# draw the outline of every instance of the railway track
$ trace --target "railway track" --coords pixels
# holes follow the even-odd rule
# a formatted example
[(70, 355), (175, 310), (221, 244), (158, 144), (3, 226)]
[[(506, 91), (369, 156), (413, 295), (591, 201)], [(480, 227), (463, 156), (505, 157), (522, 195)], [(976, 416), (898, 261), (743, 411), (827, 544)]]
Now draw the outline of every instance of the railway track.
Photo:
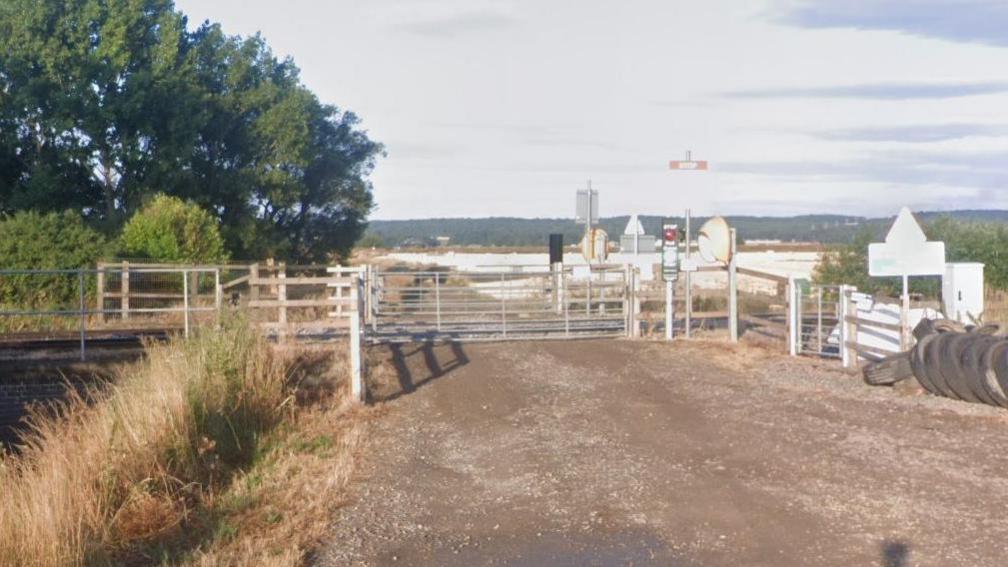
[[(80, 348), (81, 338), (80, 333), (62, 332), (57, 333), (45, 332), (31, 332), (27, 333), (13, 333), (0, 335), (0, 352), (21, 350), (25, 351), (40, 350), (74, 350)], [(87, 331), (84, 336), (84, 341), (87, 348), (99, 347), (112, 348), (139, 346), (146, 340), (162, 341), (174, 334), (181, 332), (181, 329), (163, 328), (148, 329), (121, 329), (104, 331)]]

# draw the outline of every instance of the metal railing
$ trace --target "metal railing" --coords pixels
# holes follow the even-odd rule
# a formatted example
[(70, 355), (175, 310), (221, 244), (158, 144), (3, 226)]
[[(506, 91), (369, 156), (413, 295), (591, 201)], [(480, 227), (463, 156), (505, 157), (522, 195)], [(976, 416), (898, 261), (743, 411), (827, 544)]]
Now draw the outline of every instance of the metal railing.
[(825, 285), (810, 285), (806, 287), (792, 282), (790, 286), (792, 295), (789, 302), (790, 318), (789, 333), (797, 333), (789, 339), (792, 346), (792, 354), (816, 356), (826, 358), (841, 358), (838, 324), (840, 320), (841, 306), (841, 286)]
[(484, 267), (477, 271), (439, 270), (373, 270), (368, 281), (370, 339), (377, 342), (414, 340), (420, 338), (513, 339), (540, 337), (569, 338), (575, 336), (625, 335), (630, 327), (631, 312), (626, 274), (623, 270), (594, 270), (585, 277), (576, 278), (571, 269), (525, 271), (508, 268), (492, 270)]
[(99, 340), (99, 334), (106, 338), (126, 330), (180, 331), (188, 336), (192, 325), (217, 317), (201, 317), (205, 314), (214, 314), (221, 309), (220, 276), (217, 268), (159, 268), (127, 269), (106, 266), (95, 269), (0, 270), (0, 330), (5, 341), (58, 340), (78, 340), (81, 360), (85, 360), (88, 340)]

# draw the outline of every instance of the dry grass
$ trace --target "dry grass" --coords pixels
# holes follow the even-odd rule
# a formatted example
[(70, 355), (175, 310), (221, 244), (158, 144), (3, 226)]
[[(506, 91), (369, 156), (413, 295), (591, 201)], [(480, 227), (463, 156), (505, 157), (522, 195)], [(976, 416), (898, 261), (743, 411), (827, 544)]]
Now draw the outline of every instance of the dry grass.
[(221, 331), (209, 331), (192, 340), (150, 346), (148, 359), (127, 368), (91, 405), (77, 398), (62, 408), (59, 420), (36, 414), (23, 451), (0, 459), (0, 565), (174, 564), (233, 565), (260, 564), (289, 565), (301, 563), (321, 535), (350, 473), (366, 410), (351, 410), (338, 402), (346, 365), (333, 359), (332, 350), (313, 353), (278, 351), (266, 344), (242, 322), (230, 322)]

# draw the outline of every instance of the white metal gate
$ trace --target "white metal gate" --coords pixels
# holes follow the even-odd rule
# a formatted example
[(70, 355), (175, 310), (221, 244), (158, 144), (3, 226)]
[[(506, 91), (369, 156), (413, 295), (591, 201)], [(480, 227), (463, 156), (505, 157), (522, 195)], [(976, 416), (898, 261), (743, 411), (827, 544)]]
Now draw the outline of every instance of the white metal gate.
[(438, 339), (501, 340), (572, 338), (627, 336), (634, 318), (632, 296), (634, 272), (624, 267), (593, 267), (591, 271), (566, 267), (552, 270), (542, 266), (482, 267), (463, 271), (444, 268), (406, 269), (373, 269), (368, 278), (368, 339), (373, 342), (395, 342)]
[(838, 328), (841, 298), (841, 287), (826, 285), (800, 285), (792, 284), (792, 292), (794, 296), (791, 300), (792, 317), (791, 331), (794, 335), (792, 342), (794, 350), (793, 354), (803, 354), (828, 358), (840, 358), (841, 354)]

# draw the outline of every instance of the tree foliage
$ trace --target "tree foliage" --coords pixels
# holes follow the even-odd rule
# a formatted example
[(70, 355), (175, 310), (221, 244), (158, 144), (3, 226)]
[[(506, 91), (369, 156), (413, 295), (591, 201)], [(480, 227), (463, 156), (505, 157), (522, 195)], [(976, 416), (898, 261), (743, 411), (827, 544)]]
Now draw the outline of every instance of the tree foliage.
[(224, 261), (226, 257), (224, 242), (214, 217), (194, 203), (160, 194), (132, 217), (125, 226), (121, 237), (122, 251), (125, 256), (163, 262), (211, 263)]
[[(78, 214), (72, 211), (42, 214), (27, 210), (0, 221), (0, 265), (6, 269), (34, 270), (80, 268), (93, 269), (95, 262), (107, 252), (108, 246), (103, 236), (86, 225)], [(0, 297), (4, 303), (20, 307), (69, 306), (76, 308), (79, 300), (79, 283), (77, 274), (15, 274), (0, 277)]]
[(930, 239), (945, 241), (947, 258), (951, 262), (979, 262), (985, 264), (985, 282), (988, 287), (1001, 290), (1008, 289), (1008, 224), (957, 220), (947, 217), (942, 217), (931, 223), (927, 228)]
[(220, 220), (228, 249), (238, 257), (276, 256), (293, 260), (323, 260), (331, 253), (346, 254), (365, 228), (365, 220), (373, 205), (369, 174), (382, 148), (359, 129), (357, 116), (320, 102), (300, 81), (298, 69), (291, 60), (278, 60), (260, 36), (245, 38), (226, 35), (218, 24), (205, 23), (192, 31), (170, 0), (68, 0), (61, 2), (10, 0), (0, 3), (0, 212), (73, 208), (111, 234), (157, 192), (194, 201)]
[[(956, 219), (948, 216), (936, 218), (924, 226), (930, 240), (944, 242), (946, 246), (946, 257), (948, 262), (979, 262), (985, 264), (985, 282), (988, 287), (1001, 290), (1008, 289), (1008, 255), (1004, 252), (1008, 247), (1008, 225), (1003, 223)], [(860, 231), (850, 244), (832, 248), (825, 253), (813, 276), (814, 281), (825, 284), (847, 284), (856, 286), (862, 291), (892, 296), (899, 295), (902, 283), (895, 278), (869, 278), (868, 273), (867, 247), (870, 242), (879, 242), (884, 235), (870, 229)], [(935, 296), (938, 291), (935, 278), (913, 278), (910, 290)]]

